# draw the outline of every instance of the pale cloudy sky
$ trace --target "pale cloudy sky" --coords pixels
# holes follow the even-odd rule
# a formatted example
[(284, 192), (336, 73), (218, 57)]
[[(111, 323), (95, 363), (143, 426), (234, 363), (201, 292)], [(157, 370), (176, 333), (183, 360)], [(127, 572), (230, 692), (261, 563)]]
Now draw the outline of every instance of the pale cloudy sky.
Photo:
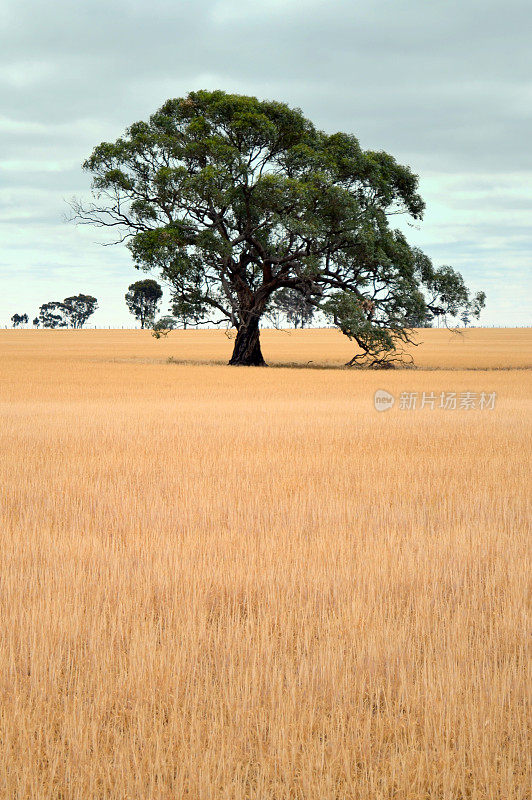
[(447, 263), (461, 270), (473, 290), (485, 289), (489, 300), (482, 319), (485, 324), (530, 325), (532, 258), (532, 5), (529, 0), (232, 0), (99, 0), (87, 3), (70, 0), (2, 0), (0, 12), (0, 325), (6, 325), (14, 312), (35, 315), (41, 303), (81, 292), (97, 295), (101, 307), (93, 319), (97, 325), (132, 325), (123, 297), (129, 283), (139, 278), (123, 246), (101, 247), (98, 231), (63, 223), (68, 198), (88, 195), (89, 178), (79, 166), (101, 140), (115, 140), (131, 122), (146, 118), (166, 100), (199, 88), (217, 88), (285, 101), (300, 108), (323, 130), (355, 132), (364, 148), (385, 149), (418, 172), (427, 206), (424, 222), (407, 230), (412, 242), (422, 246), (437, 265)]

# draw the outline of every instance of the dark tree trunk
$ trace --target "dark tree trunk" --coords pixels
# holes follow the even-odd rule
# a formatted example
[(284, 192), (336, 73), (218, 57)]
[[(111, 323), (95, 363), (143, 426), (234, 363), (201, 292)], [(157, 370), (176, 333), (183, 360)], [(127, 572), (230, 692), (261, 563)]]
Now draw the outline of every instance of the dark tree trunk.
[(237, 333), (233, 353), (229, 363), (230, 365), (253, 366), (266, 366), (261, 350), (260, 341), (259, 319), (258, 315), (252, 315), (245, 323), (241, 323)]

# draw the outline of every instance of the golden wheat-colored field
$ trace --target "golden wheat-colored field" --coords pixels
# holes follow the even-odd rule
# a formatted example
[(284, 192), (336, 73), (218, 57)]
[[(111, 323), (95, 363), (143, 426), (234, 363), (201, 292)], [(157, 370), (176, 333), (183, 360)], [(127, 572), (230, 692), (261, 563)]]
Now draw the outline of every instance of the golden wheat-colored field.
[[(145, 331), (0, 331), (0, 615), (0, 797), (4, 800), (355, 800), (527, 800), (530, 796), (529, 506), (531, 423), (531, 330), (473, 330), (458, 336), (445, 331), (424, 331), (415, 359), (425, 369), (376, 372), (339, 369), (235, 368), (203, 363), (228, 360), (232, 343), (220, 332), (178, 331), (157, 342)], [(354, 353), (339, 334), (325, 331), (264, 332), (263, 351), (272, 364), (340, 365)], [(476, 408), (439, 409), (440, 392), (473, 393)], [(378, 388), (396, 396), (394, 408), (378, 414), (372, 398)], [(400, 393), (418, 393), (415, 410), (401, 408)], [(497, 395), (494, 408), (479, 408), (481, 393)], [(436, 395), (435, 407), (419, 408), (423, 392)]]

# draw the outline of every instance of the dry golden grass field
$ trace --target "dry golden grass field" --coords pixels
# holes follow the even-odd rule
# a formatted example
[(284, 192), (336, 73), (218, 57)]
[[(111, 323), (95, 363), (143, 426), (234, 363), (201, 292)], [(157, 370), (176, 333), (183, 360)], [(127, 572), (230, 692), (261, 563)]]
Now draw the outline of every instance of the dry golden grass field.
[[(232, 368), (217, 364), (228, 359), (232, 345), (220, 331), (175, 332), (158, 342), (145, 331), (0, 331), (0, 526), (0, 797), (4, 800), (480, 800), (529, 800), (531, 780), (529, 725), (531, 680), (529, 639), (531, 380), (532, 330), (469, 330), (461, 335), (426, 330), (415, 356), (422, 369), (381, 372), (315, 368), (340, 365), (353, 354), (349, 341), (330, 331), (264, 332), (263, 351), (272, 364), (312, 368)], [(442, 392), (496, 394), (495, 408), (438, 408)], [(378, 414), (372, 401), (376, 389), (388, 390), (397, 398), (393, 409)], [(401, 409), (400, 392), (418, 392), (417, 409)], [(419, 408), (422, 392), (436, 394), (436, 407)]]

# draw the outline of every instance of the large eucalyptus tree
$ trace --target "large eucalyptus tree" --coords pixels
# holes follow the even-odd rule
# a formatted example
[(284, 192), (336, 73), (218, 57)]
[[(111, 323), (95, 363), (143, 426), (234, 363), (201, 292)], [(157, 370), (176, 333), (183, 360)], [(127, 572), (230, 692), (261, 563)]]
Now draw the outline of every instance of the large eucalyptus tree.
[(457, 314), (473, 304), (461, 276), (450, 268), (435, 270), (427, 257), (408, 244), (404, 235), (390, 226), (390, 216), (404, 213), (417, 221), (425, 208), (418, 191), (418, 177), (385, 152), (362, 151), (355, 136), (343, 133), (327, 134), (317, 129), (300, 111), (281, 103), (215, 91), (199, 91), (167, 102), (146, 122), (136, 122), (116, 142), (99, 144), (83, 166), (93, 175), (93, 201), (87, 205), (75, 203), (75, 215), (80, 221), (116, 229), (115, 242), (127, 242), (137, 268), (157, 271), (172, 287), (175, 304), (195, 309), (197, 320), (232, 325), (237, 331), (231, 365), (263, 365), (258, 325), (277, 291), (288, 288), (299, 292), (356, 342), (366, 363), (381, 364), (397, 351), (399, 343), (408, 341), (411, 319), (425, 318), (427, 312)]

